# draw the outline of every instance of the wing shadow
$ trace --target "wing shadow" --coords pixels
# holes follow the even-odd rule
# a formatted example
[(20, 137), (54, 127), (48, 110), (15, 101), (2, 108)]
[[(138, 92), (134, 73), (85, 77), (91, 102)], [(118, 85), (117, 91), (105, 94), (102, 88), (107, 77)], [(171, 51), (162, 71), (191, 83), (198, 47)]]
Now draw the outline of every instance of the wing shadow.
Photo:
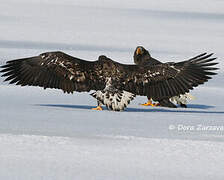
[(187, 104), (188, 109), (189, 108), (196, 109), (205, 109), (214, 108), (215, 106), (208, 105), (198, 104)]
[(51, 107), (67, 108), (76, 109), (84, 109), (82, 110), (94, 108), (97, 106), (82, 105), (73, 105), (59, 104), (36, 104), (36, 106)]
[[(224, 114), (224, 111), (207, 111), (203, 110), (196, 111), (198, 110), (191, 110), (194, 109), (207, 109), (215, 106), (200, 105), (196, 105), (190, 104), (192, 105), (189, 105), (190, 110), (181, 108), (174, 109), (164, 108), (160, 108), (158, 107), (146, 109), (144, 108), (128, 108), (123, 112), (165, 112), (182, 113), (187, 113), (204, 114)], [(51, 107), (65, 108), (76, 109), (81, 109), (86, 110), (84, 109), (90, 110), (96, 106), (82, 105), (75, 105), (57, 104), (36, 104), (36, 106)]]
[(224, 111), (204, 111), (188, 110), (182, 110), (163, 108), (165, 109), (161, 108), (146, 109), (134, 108), (127, 108), (127, 110), (125, 111), (130, 112), (166, 112), (181, 113), (188, 113), (203, 114), (224, 114)]

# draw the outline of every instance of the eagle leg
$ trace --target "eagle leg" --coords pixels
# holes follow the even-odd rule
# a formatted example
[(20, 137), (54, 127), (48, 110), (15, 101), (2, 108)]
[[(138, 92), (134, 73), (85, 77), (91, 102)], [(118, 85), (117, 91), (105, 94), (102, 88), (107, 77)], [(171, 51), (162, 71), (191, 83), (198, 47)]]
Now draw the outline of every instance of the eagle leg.
[(92, 108), (92, 110), (98, 110), (102, 111), (104, 109), (100, 106), (102, 106), (102, 103), (98, 101), (97, 100), (98, 106), (96, 108)]
[(160, 104), (158, 103), (152, 103), (152, 100), (148, 100), (148, 102), (140, 105), (145, 106), (152, 106), (153, 107), (160, 106)]

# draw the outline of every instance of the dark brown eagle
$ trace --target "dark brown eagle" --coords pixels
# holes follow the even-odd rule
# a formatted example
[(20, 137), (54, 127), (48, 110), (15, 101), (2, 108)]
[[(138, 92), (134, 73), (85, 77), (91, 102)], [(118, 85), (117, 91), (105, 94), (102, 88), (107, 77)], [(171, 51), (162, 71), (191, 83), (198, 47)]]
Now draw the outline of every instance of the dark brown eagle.
[(176, 63), (167, 63), (150, 66), (127, 65), (116, 62), (103, 55), (99, 57), (97, 61), (88, 61), (73, 57), (62, 52), (46, 52), (37, 56), (14, 60), (9, 61), (1, 67), (2, 68), (3, 77), (7, 77), (4, 81), (11, 81), (8, 83), (24, 86), (39, 86), (45, 88), (43, 89), (50, 88), (62, 89), (65, 93), (82, 92), (88, 92), (92, 90), (97, 91), (91, 94), (98, 100), (98, 106), (96, 109), (101, 109), (101, 105), (104, 104), (110, 109), (118, 111), (123, 110), (136, 95), (149, 96), (154, 100), (159, 100), (171, 97), (188, 92), (195, 87), (207, 81), (211, 75), (215, 75), (217, 73), (212, 72), (218, 68), (211, 67), (218, 63), (211, 62), (216, 58), (209, 58), (210, 56), (201, 55), (189, 60)]
[[(150, 94), (147, 95), (148, 101), (147, 103), (141, 105), (148, 106), (162, 106), (167, 107), (174, 108), (178, 107), (172, 102), (175, 102), (181, 106), (186, 108), (187, 106), (186, 104), (188, 99), (193, 99), (193, 96), (188, 93), (184, 93), (186, 94), (180, 94), (176, 96), (170, 98), (168, 97), (158, 99), (159, 103), (152, 103), (152, 98)], [(137, 46), (134, 53), (134, 63), (140, 66), (148, 67), (149, 66), (154, 66), (163, 64), (162, 62), (154, 58), (150, 55), (149, 51), (144, 48), (143, 46)], [(212, 61), (216, 59), (217, 58), (209, 58), (214, 54), (210, 54), (204, 53), (190, 59), (190, 61), (191, 61), (199, 59), (204, 60), (206, 59)], [(210, 65), (209, 66), (217, 64), (218, 63), (211, 63), (206, 65)], [(214, 70), (214, 68), (210, 69), (210, 70)], [(174, 64), (172, 63), (167, 63), (170, 64)]]

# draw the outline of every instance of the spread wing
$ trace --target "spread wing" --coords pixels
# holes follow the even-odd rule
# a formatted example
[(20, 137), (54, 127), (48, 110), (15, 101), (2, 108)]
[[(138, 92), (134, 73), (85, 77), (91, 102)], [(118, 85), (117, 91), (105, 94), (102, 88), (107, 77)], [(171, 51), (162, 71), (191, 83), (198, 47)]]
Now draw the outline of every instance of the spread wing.
[(211, 62), (217, 58), (210, 58), (212, 54), (207, 55), (203, 54), (189, 60), (177, 63), (167, 63), (150, 66), (127, 65), (116, 62), (104, 56), (99, 57), (98, 61), (86, 61), (73, 57), (61, 52), (51, 52), (49, 53), (44, 53), (38, 56), (23, 59), (8, 61), (6, 65), (2, 66), (4, 75), (1, 75), (7, 77), (4, 81), (10, 81), (10, 83), (15, 83), (22, 86), (28, 85), (31, 86), (38, 86), (46, 88), (54, 88), (61, 89), (65, 92), (82, 91), (101, 90), (105, 88), (106, 81), (107, 77), (112, 78), (114, 86), (118, 89), (125, 90), (137, 95), (148, 95), (156, 101), (165, 97), (172, 97), (187, 92), (200, 84), (202, 84), (212, 77), (209, 76), (217, 74), (211, 71), (218, 69), (213, 66), (218, 63)]
[(16, 85), (27, 86), (38, 86), (46, 88), (52, 88), (61, 89), (65, 92), (70, 93), (74, 91), (85, 91), (96, 90), (104, 88), (105, 81), (101, 78), (97, 78), (100, 76), (96, 69), (98, 69), (96, 61), (87, 61), (76, 58), (68, 55), (62, 52), (47, 52), (34, 57), (8, 61), (6, 65), (2, 66), (3, 70), (1, 72), (5, 73), (2, 75), (7, 77), (4, 81), (10, 81), (10, 84), (15, 83)]
[(124, 78), (126, 83), (123, 83), (123, 88), (127, 91), (131, 92), (137, 95), (146, 95), (154, 100), (159, 100), (164, 98), (168, 98), (185, 93), (197, 86), (204, 83), (209, 80), (211, 75), (215, 75), (216, 73), (212, 71), (219, 69), (213, 66), (219, 63), (213, 62), (216, 58), (210, 57), (214, 54), (208, 54), (204, 53), (197, 56), (186, 61), (175, 63), (164, 63), (155, 65), (143, 66), (130, 66), (128, 71), (127, 69), (125, 74), (129, 74)]

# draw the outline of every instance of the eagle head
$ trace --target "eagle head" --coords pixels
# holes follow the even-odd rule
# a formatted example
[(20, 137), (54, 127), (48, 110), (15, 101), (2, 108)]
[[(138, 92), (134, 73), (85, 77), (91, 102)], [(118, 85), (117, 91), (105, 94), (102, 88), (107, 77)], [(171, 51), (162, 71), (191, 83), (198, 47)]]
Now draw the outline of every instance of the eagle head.
[(150, 53), (142, 46), (137, 46), (134, 53), (134, 63), (138, 65), (142, 65), (146, 64), (151, 57)]

